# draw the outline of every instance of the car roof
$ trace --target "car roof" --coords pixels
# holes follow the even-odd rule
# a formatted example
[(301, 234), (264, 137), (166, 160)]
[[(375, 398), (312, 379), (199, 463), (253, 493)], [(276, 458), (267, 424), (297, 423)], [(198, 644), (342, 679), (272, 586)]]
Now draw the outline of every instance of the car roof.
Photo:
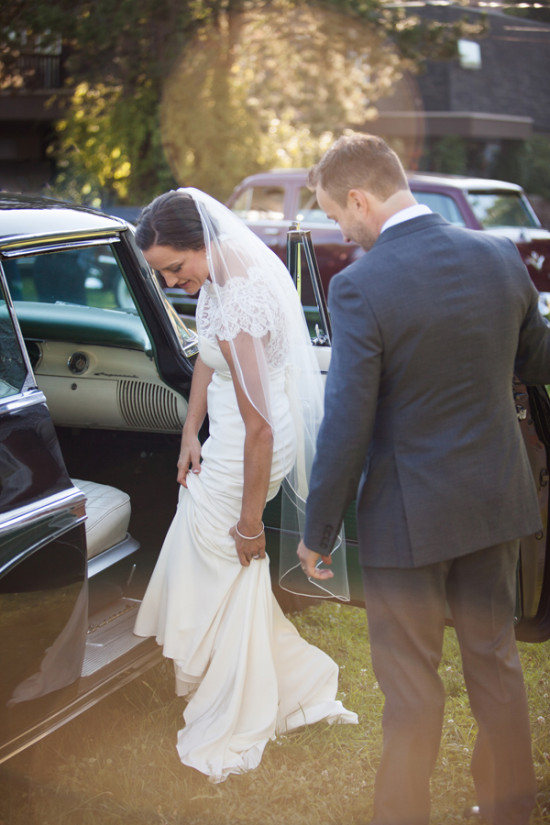
[(420, 184), (430, 184), (434, 185), (458, 188), (465, 191), (493, 191), (495, 190), (522, 191), (522, 187), (517, 184), (505, 181), (499, 180), (456, 175), (451, 175), (431, 173), (416, 172), (407, 174), (411, 185)]
[[(424, 172), (412, 172), (407, 174), (411, 185), (421, 184), (455, 188), (465, 191), (475, 190), (480, 191), (506, 190), (510, 191), (521, 192), (523, 188), (517, 184), (506, 181), (465, 176)], [(294, 168), (292, 169), (274, 169), (249, 176), (243, 180), (239, 186), (247, 185), (257, 180), (274, 183), (278, 180), (283, 181), (296, 180), (300, 182), (305, 180), (309, 170), (305, 168)]]
[(0, 192), (0, 246), (15, 241), (62, 238), (68, 240), (74, 235), (84, 235), (91, 236), (119, 232), (127, 228), (126, 221), (103, 214), (91, 209), (45, 198)]
[(274, 183), (278, 180), (285, 181), (292, 180), (303, 181), (307, 177), (308, 169), (304, 168), (293, 168), (289, 169), (273, 169), (253, 174), (243, 179), (238, 186), (242, 186), (255, 181), (264, 179), (268, 182), (272, 182)]

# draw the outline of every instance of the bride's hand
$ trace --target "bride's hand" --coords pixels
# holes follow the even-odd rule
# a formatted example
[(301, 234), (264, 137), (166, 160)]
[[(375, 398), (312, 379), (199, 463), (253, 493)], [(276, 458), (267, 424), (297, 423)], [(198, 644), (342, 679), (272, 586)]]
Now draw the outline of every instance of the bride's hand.
[[(228, 530), (235, 542), (237, 552), (241, 566), (249, 566), (251, 561), (259, 560), (265, 558), (265, 534), (262, 523), (261, 528), (261, 532), (257, 529), (256, 533), (244, 533), (238, 523)], [(254, 537), (245, 537), (249, 535)]]
[(183, 435), (182, 440), (179, 458), (177, 464), (178, 470), (177, 481), (185, 487), (187, 487), (186, 481), (188, 472), (200, 473), (201, 445), (197, 436), (187, 437)]

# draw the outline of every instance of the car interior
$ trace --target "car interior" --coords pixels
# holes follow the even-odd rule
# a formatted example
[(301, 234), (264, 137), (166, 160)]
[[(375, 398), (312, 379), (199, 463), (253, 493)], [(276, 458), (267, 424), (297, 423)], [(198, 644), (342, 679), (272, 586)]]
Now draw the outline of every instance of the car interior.
[[(141, 640), (131, 636), (137, 605), (157, 556), (177, 500), (176, 467), (179, 436), (187, 409), (186, 399), (163, 381), (155, 365), (153, 346), (122, 275), (115, 244), (102, 243), (81, 249), (62, 248), (55, 251), (11, 257), (1, 262), (7, 276), (17, 316), (38, 387), (44, 393), (70, 478), (86, 497), (86, 527), (91, 624), (82, 675), (90, 675), (114, 656), (113, 643), (130, 647)], [(3, 326), (11, 324), (5, 309), (0, 315), (0, 356), (4, 378), (0, 388), (2, 396), (20, 387), (21, 358), (10, 358), (9, 346), (17, 346), (11, 330), (2, 335)], [(113, 635), (113, 622), (119, 627)]]

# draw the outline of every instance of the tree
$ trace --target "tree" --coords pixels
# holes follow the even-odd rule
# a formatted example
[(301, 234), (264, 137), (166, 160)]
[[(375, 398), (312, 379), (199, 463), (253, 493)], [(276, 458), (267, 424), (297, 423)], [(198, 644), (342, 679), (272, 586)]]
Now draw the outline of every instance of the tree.
[(533, 20), (546, 23), (550, 23), (550, 0), (508, 0), (508, 4), (502, 11), (513, 16), (522, 17)]
[(455, 56), (456, 40), (466, 24), (422, 23), (402, 8), (386, 5), (385, 0), (144, 0), (74, 0), (51, 0), (45, 9), (39, 0), (15, 0), (9, 12), (0, 9), (0, 31), (4, 31), (3, 83), (25, 82), (16, 73), (18, 49), (28, 35), (61, 37), (68, 56), (67, 65), (74, 94), (65, 118), (58, 124), (58, 144), (52, 149), (59, 169), (58, 191), (76, 198), (142, 202), (175, 183), (193, 184), (223, 199), (242, 175), (271, 166), (292, 166), (312, 163), (334, 136), (350, 126), (360, 127), (376, 112), (376, 101), (393, 86), (404, 70), (414, 71), (423, 53), (435, 57)]
[(19, 88), (32, 80), (32, 69), (20, 70), (21, 56), (28, 49), (47, 52), (54, 42), (62, 41), (67, 86), (74, 90), (64, 118), (58, 123), (58, 140), (50, 149), (59, 170), (54, 192), (93, 203), (127, 199), (140, 202), (158, 185), (172, 185), (174, 181), (163, 154), (158, 125), (158, 107), (162, 91), (162, 82), (175, 56), (193, 33), (195, 26), (207, 17), (209, 3), (175, 0), (82, 0), (52, 0), (47, 5), (38, 0), (15, 0), (0, 7), (0, 86), (7, 90)]
[(530, 194), (543, 196), (550, 203), (550, 139), (545, 135), (534, 135), (523, 144), (520, 154), (520, 174), (518, 178), (521, 183)]

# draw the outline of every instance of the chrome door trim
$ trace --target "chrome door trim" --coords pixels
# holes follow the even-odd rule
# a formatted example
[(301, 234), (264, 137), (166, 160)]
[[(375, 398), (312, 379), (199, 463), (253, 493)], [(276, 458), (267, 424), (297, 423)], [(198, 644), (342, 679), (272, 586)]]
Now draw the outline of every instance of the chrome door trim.
[[(14, 529), (50, 516), (79, 504), (84, 504), (86, 499), (83, 493), (77, 488), (73, 487), (30, 503), (12, 510), (5, 514), (0, 514), (0, 540), (4, 533)], [(73, 523), (76, 524), (84, 520), (87, 516), (83, 516)]]
[(48, 405), (44, 393), (36, 388), (31, 391), (0, 399), (0, 415), (9, 414), (28, 408), (35, 405), (42, 404)]

